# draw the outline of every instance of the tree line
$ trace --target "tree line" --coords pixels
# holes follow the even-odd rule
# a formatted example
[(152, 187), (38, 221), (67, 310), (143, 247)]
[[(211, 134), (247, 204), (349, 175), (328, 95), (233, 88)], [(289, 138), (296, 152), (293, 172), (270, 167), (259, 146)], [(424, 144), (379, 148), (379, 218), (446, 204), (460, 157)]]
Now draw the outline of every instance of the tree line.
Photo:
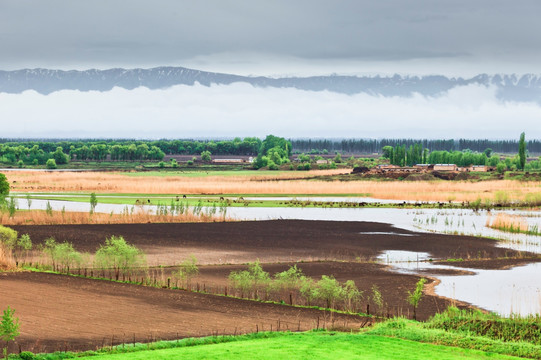
[(528, 149), (524, 131), (521, 134), (515, 150), (515, 156), (502, 158), (494, 153), (493, 149), (487, 148), (480, 152), (474, 151), (468, 149), (460, 151), (457, 150), (453, 151), (441, 150), (431, 151), (420, 143), (413, 144), (408, 147), (401, 145), (392, 146), (388, 145), (382, 148), (383, 157), (389, 159), (390, 164), (401, 166), (412, 166), (416, 164), (454, 164), (458, 166), (465, 167), (473, 165), (483, 165), (495, 167), (501, 172), (507, 170), (529, 170), (541, 168), (541, 160), (535, 160), (527, 163), (526, 158)]
[(155, 160), (160, 161), (167, 155), (196, 155), (206, 152), (216, 155), (257, 155), (260, 151), (263, 142), (258, 138), (248, 137), (243, 139), (237, 138), (230, 140), (213, 141), (183, 140), (159, 140), (153, 141), (135, 140), (18, 140), (0, 139), (0, 158), (3, 163), (16, 163), (22, 161), (23, 164), (44, 165), (50, 159), (54, 159), (57, 165), (64, 164), (71, 160), (82, 160), (103, 161), (109, 159), (113, 161)]
[[(501, 153), (516, 153), (519, 143), (517, 140), (498, 140), (476, 139), (392, 139), (383, 138), (382, 139), (290, 139), (293, 149), (295, 153), (314, 153), (321, 154), (329, 152), (333, 153), (338, 152), (343, 154), (374, 153), (381, 153), (381, 149), (386, 146), (404, 146), (408, 148), (417, 144), (432, 151), (449, 151), (447, 152), (470, 150), (473, 152), (481, 152), (490, 147), (494, 152)], [(530, 153), (541, 154), (541, 140), (530, 140), (525, 143)]]
[[(343, 154), (362, 153), (382, 153), (382, 149), (391, 146), (399, 152), (413, 150), (410, 159), (415, 158), (419, 162), (427, 162), (423, 157), (425, 149), (429, 149), (436, 156), (441, 156), (443, 160), (447, 155), (438, 152), (448, 152), (450, 157), (457, 157), (459, 153), (482, 153), (489, 148), (496, 153), (516, 153), (519, 144), (517, 140), (421, 139), (345, 139), (341, 140), (323, 139), (286, 139), (270, 135), (264, 141), (256, 137), (236, 138), (232, 140), (139, 140), (117, 139), (57, 140), (28, 140), (0, 139), (0, 162), (16, 164), (45, 165), (51, 158), (59, 165), (75, 160), (84, 161), (102, 161), (106, 160), (119, 161), (162, 161), (166, 155), (198, 155), (205, 152), (215, 155), (256, 156), (260, 155), (258, 160), (265, 156), (277, 165), (293, 153), (326, 154), (330, 152)], [(530, 153), (541, 153), (541, 140), (529, 140), (524, 143)], [(483, 160), (479, 158), (473, 162), (482, 164)], [(268, 147), (265, 143), (272, 143), (273, 147)], [(467, 154), (465, 162), (469, 161)], [(398, 153), (399, 158), (403, 155)]]

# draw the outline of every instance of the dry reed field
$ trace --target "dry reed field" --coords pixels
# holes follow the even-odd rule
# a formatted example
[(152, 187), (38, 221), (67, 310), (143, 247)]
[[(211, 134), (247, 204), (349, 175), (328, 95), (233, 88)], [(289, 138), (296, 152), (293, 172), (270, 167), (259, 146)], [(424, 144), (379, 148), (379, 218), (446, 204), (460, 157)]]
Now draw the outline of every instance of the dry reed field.
[[(148, 223), (167, 223), (190, 222), (211, 222), (226, 221), (230, 219), (215, 215), (207, 215), (203, 213), (199, 215), (195, 215), (191, 213), (178, 214), (158, 215), (142, 211), (126, 214), (108, 214), (98, 213), (90, 214), (87, 212), (66, 212), (54, 211), (48, 215), (46, 211), (38, 210), (30, 211), (19, 211), (12, 217), (5, 213), (0, 212), (0, 223), (4, 225), (51, 225), (74, 224), (125, 224)], [(0, 263), (2, 258), (1, 248), (0, 250)]]
[(322, 194), (369, 194), (374, 198), (426, 201), (473, 201), (477, 199), (497, 200), (503, 197), (507, 201), (519, 200), (524, 201), (530, 196), (539, 196), (541, 189), (541, 181), (526, 181), (501, 180), (477, 182), (457, 181), (423, 181), (413, 182), (391, 181), (336, 181), (308, 180), (301, 177), (312, 177), (316, 175), (332, 175), (345, 170), (325, 170), (321, 171), (279, 173), (275, 176), (219, 176), (197, 177), (169, 176), (132, 176), (120, 173), (98, 173), (76, 172), (57, 173), (39, 172), (11, 172), (8, 178), (12, 185), (12, 190), (23, 192), (79, 192), (165, 194)]
[(9, 270), (15, 268), (15, 262), (12, 256), (11, 251), (6, 249), (0, 244), (0, 270)]
[(487, 217), (486, 226), (488, 227), (505, 231), (518, 232), (525, 232), (529, 231), (529, 226), (527, 220), (520, 216), (516, 215), (512, 215), (504, 213), (500, 213), (493, 217)]

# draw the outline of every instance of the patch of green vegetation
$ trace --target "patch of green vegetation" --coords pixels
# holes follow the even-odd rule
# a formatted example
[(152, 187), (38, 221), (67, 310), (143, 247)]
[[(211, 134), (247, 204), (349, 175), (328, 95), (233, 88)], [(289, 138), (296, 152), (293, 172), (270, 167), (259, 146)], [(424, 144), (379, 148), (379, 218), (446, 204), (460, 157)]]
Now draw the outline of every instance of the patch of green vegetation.
[(429, 328), (433, 328), (457, 331), (466, 334), (473, 334), (507, 342), (512, 341), (522, 341), (537, 345), (541, 345), (541, 315), (523, 317), (515, 316), (508, 318), (504, 318), (494, 314), (485, 314), (478, 310), (461, 310), (454, 307), (450, 307), (444, 312), (436, 315), (425, 325)]
[(470, 349), (458, 349), (453, 347), (423, 343), (365, 333), (344, 333), (329, 331), (314, 331), (303, 333), (260, 333), (238, 336), (223, 336), (154, 343), (146, 345), (140, 344), (121, 346), (108, 350), (91, 351), (80, 354), (66, 353), (60, 353), (36, 356), (35, 359), (63, 359), (77, 356), (81, 359), (111, 360), (116, 359), (241, 359), (245, 358), (256, 359), (392, 359), (400, 358), (419, 359), (437, 358), (442, 359), (479, 359), (489, 357), (496, 359), (510, 359), (511, 357)]
[(482, 350), (492, 354), (502, 354), (521, 357), (532, 358), (541, 358), (541, 346), (524, 341), (506, 341), (479, 335), (465, 331), (456, 331), (451, 328), (446, 329), (440, 328), (431, 328), (431, 321), (426, 324), (400, 318), (396, 318), (377, 325), (366, 333), (374, 335), (394, 337), (417, 342), (426, 343), (434, 343), (447, 346), (453, 346), (465, 349), (473, 349)]

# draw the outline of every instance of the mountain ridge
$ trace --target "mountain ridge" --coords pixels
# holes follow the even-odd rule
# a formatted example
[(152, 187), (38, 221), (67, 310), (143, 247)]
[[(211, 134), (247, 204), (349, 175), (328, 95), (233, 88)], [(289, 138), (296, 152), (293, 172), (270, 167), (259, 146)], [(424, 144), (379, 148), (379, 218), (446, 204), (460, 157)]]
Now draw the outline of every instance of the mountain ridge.
[(94, 69), (84, 70), (58, 70), (41, 68), (6, 71), (0, 71), (0, 93), (18, 94), (31, 89), (45, 95), (62, 90), (97, 91), (109, 91), (115, 87), (119, 87), (130, 90), (139, 87), (145, 87), (151, 89), (162, 89), (177, 85), (187, 85), (192, 86), (198, 83), (204, 86), (216, 85), (228, 85), (241, 82), (250, 84), (255, 87), (292, 88), (309, 91), (329, 91), (351, 95), (361, 93), (387, 97), (394, 96), (409, 97), (416, 93), (426, 96), (437, 96), (459, 86), (478, 85), (496, 87), (497, 98), (506, 101), (541, 102), (541, 76), (533, 74), (516, 75), (512, 74), (480, 74), (470, 78), (456, 77), (448, 77), (443, 75), (409, 76), (398, 75), (386, 76), (377, 75), (373, 76), (327, 75), (303, 77), (286, 77), (244, 76), (224, 73), (204, 71), (182, 67), (165, 66), (145, 69), (139, 68), (130, 69), (114, 68), (103, 70)]

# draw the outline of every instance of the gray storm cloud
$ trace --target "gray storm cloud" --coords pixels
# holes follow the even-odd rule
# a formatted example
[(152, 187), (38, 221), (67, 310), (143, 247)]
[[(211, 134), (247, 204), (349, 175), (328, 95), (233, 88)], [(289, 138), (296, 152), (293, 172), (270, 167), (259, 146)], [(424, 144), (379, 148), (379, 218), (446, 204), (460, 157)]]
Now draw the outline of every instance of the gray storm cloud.
[[(526, 71), (536, 72), (535, 64), (541, 60), (541, 24), (538, 20), (541, 3), (535, 0), (504, 1), (500, 0), (447, 0), (441, 1), (419, 0), (389, 0), (385, 1), (351, 0), (340, 1), (314, 0), (298, 0), (254, 1), (232, 0), (182, 1), (174, 0), (142, 1), (101, 0), (87, 1), (57, 0), (2, 0), (0, 4), (0, 69), (15, 69), (26, 67), (80, 68), (122, 66), (198, 65), (217, 68), (224, 63), (238, 63), (237, 72), (251, 65), (255, 71), (265, 71), (255, 65), (262, 62), (269, 66), (268, 58), (301, 59), (297, 69), (310, 62), (328, 62), (326, 69), (332, 72), (341, 72), (343, 63), (354, 61), (357, 71), (363, 71), (363, 62), (379, 62), (381, 70), (391, 63), (395, 66), (390, 72), (400, 72), (397, 63), (420, 60), (429, 62), (443, 61), (473, 65), (501, 62), (507, 65), (507, 72), (516, 72), (513, 67), (526, 63)], [(248, 62), (243, 54), (251, 54)], [(422, 64), (416, 68), (422, 71)], [(369, 69), (377, 71), (377, 66)]]
[(33, 91), (27, 91), (21, 94), (0, 94), (0, 122), (3, 126), (2, 137), (105, 137), (166, 138), (264, 136), (271, 133), (289, 137), (347, 137), (362, 138), (371, 137), (452, 138), (516, 138), (521, 131), (526, 131), (530, 138), (541, 138), (541, 129), (538, 125), (541, 114), (541, 107), (533, 103), (502, 102), (496, 99), (495, 89), (477, 86), (455, 88), (442, 96), (433, 98), (416, 95), (410, 98), (388, 98), (359, 94), (351, 96), (328, 92), (313, 92), (290, 89), (255, 88), (247, 84), (238, 83), (228, 86), (177, 86), (163, 90), (151, 90), (144, 88), (129, 90), (116, 88), (108, 92), (59, 91), (48, 95), (41, 95)]

